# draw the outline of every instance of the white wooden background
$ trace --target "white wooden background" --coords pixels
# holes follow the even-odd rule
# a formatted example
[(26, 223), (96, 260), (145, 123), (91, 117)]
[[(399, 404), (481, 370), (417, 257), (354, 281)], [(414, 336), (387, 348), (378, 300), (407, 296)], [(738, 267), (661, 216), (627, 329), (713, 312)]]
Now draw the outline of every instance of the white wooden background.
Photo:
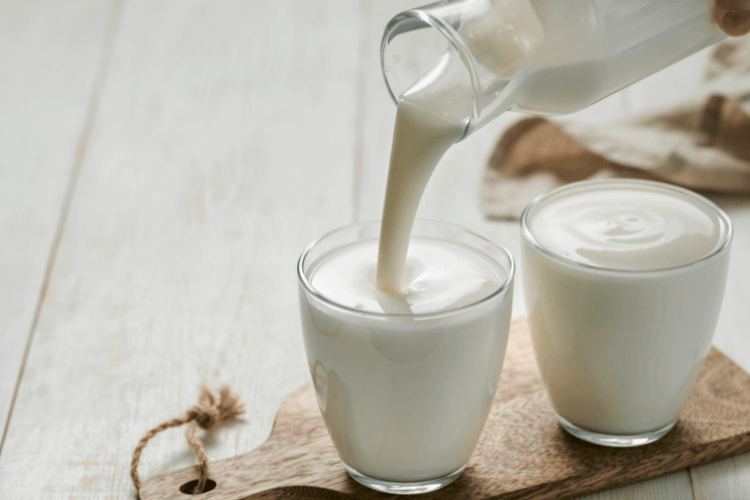
[[(379, 69), (378, 50), (383, 26), (392, 15), (419, 2), (404, 0), (265, 1), (261, 0), (0, 0), (0, 431), (0, 499), (134, 499), (128, 473), (131, 450), (145, 430), (193, 405), (199, 383), (228, 382), (240, 391), (250, 411), (244, 420), (207, 436), (208, 453), (213, 460), (252, 450), (268, 436), (276, 409), (284, 397), (307, 380), (297, 307), (295, 262), (306, 243), (336, 226), (380, 216), (394, 115)], [(514, 117), (508, 114), (452, 149), (439, 167), (422, 202), (421, 216), (457, 222), (491, 234), (519, 255), (518, 224), (484, 221), (478, 206), (478, 181), (494, 141)], [(731, 216), (736, 230), (727, 292), (715, 344), (750, 371), (750, 200), (717, 198)], [(587, 497), (591, 499), (750, 499), (750, 455)], [(694, 56), (570, 118), (601, 124), (649, 107), (679, 99), (698, 88), (705, 53)], [(144, 477), (194, 463), (180, 431), (171, 431), (156, 438), (145, 452), (141, 470)], [(524, 315), (522, 300), (515, 301), (514, 315)]]

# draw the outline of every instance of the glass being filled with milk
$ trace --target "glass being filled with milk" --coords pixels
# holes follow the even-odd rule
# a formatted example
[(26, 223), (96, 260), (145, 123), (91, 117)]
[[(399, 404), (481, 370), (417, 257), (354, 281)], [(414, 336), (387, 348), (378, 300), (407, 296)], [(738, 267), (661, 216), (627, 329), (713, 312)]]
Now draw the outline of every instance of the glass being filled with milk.
[(577, 437), (596, 444), (619, 447), (643, 445), (659, 439), (673, 427), (709, 351), (724, 292), (732, 231), (730, 220), (718, 206), (691, 191), (661, 183), (645, 181), (610, 181), (576, 183), (550, 191), (531, 202), (522, 215), (522, 264), (527, 310), (538, 365), (561, 426)]
[(514, 264), (509, 252), (496, 242), (459, 226), (435, 221), (417, 220), (414, 224), (400, 293), (387, 293), (375, 287), (380, 222), (369, 222), (336, 229), (309, 246), (298, 261), (299, 295), (304, 341), (318, 403), (330, 436), (348, 473), (363, 485), (385, 492), (403, 494), (430, 492), (450, 483), (462, 473), (483, 429), (498, 382), (507, 342), (511, 312)]

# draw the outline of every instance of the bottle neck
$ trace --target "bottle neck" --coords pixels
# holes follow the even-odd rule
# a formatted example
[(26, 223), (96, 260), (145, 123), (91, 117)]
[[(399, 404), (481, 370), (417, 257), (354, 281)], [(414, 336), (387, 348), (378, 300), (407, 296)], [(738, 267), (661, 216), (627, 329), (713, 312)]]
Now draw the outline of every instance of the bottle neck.
[(451, 88), (459, 100), (464, 101), (469, 94), (471, 103), (467, 110), (467, 127), (464, 137), (511, 107), (503, 91), (523, 61), (524, 57), (543, 37), (544, 30), (528, 0), (454, 0), (434, 4), (400, 13), (388, 23), (381, 43), (381, 64), (387, 87), (395, 102), (416, 83), (428, 77), (434, 82), (437, 68), (443, 68), (441, 75), (446, 81), (442, 88)]

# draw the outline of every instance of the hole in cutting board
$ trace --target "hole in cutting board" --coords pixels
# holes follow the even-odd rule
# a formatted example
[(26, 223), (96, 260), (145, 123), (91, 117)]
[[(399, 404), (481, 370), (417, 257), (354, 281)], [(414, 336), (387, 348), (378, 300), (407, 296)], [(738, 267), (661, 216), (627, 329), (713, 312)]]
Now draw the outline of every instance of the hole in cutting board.
[[(184, 484), (179, 487), (180, 492), (188, 495), (192, 495), (194, 490), (198, 483), (197, 478)], [(215, 481), (208, 479), (204, 489), (201, 493), (205, 493), (214, 489), (217, 485)]]

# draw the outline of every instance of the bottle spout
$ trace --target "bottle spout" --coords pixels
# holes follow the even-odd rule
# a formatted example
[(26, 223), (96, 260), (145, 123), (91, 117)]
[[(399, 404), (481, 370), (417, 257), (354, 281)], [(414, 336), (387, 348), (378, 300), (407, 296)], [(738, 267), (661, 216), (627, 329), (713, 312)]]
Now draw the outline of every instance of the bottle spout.
[(435, 68), (446, 63), (446, 58), (452, 62), (446, 66), (453, 69), (446, 73), (446, 78), (451, 78), (456, 91), (471, 93), (471, 108), (467, 117), (467, 135), (508, 109), (511, 100), (503, 92), (529, 52), (543, 39), (544, 30), (529, 0), (450, 0), (399, 13), (387, 24), (381, 44), (381, 65), (387, 88), (395, 102), (411, 87), (426, 75), (435, 73)]

